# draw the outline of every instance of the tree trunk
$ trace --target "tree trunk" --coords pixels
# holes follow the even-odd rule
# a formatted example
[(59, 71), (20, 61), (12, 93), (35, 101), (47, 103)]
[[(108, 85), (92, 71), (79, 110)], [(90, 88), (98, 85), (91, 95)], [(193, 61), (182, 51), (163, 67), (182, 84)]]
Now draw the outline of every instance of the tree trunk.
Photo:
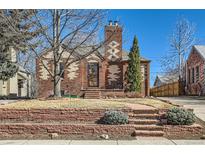
[(60, 19), (58, 10), (54, 10), (54, 18), (53, 22), (54, 26), (53, 33), (54, 31), (54, 97), (61, 97), (61, 85), (60, 68), (59, 52), (60, 50), (59, 41), (59, 37), (60, 23)]
[(54, 97), (61, 97), (61, 80), (60, 78), (59, 80), (60, 76), (56, 74), (61, 74), (60, 73), (60, 67), (59, 63), (57, 63), (55, 68), (56, 76), (55, 74), (54, 81)]

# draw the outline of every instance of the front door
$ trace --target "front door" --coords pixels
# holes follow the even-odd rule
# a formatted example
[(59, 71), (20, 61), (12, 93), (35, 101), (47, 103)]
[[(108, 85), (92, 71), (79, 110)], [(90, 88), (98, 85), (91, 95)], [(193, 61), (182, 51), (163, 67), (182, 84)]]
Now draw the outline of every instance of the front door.
[(91, 87), (98, 87), (99, 85), (99, 64), (97, 63), (89, 63), (88, 66), (88, 86)]

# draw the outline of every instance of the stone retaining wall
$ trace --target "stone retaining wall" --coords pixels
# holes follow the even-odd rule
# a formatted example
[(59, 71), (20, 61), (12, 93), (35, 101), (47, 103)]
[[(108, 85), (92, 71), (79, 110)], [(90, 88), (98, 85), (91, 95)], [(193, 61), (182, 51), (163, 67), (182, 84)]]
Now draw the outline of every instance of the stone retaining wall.
[(194, 124), (189, 126), (187, 125), (166, 125), (162, 126), (164, 127), (163, 131), (164, 129), (164, 136), (170, 138), (184, 138), (188, 137), (186, 138), (195, 137), (200, 137), (202, 135), (203, 131), (202, 126), (201, 126), (197, 124)]
[(102, 134), (105, 134), (109, 136), (109, 138), (117, 139), (120, 138), (130, 138), (135, 129), (133, 125), (110, 125), (84, 124), (64, 124), (66, 125), (58, 124), (42, 124), (38, 123), (34, 124), (28, 124), (24, 123), (26, 124), (8, 124), (0, 125), (0, 139), (10, 139), (8, 138), (15, 139), (63, 139), (78, 139), (76, 138), (84, 139), (82, 138), (89, 139), (99, 139)]
[[(10, 121), (39, 121), (37, 122), (46, 121), (94, 121), (98, 120), (104, 115), (105, 111), (108, 111), (105, 109), (9, 109), (3, 108), (5, 109), (0, 109), (0, 121), (5, 121), (3, 120)], [(123, 109), (120, 111), (126, 112), (124, 113), (132, 112), (132, 110), (130, 109)]]

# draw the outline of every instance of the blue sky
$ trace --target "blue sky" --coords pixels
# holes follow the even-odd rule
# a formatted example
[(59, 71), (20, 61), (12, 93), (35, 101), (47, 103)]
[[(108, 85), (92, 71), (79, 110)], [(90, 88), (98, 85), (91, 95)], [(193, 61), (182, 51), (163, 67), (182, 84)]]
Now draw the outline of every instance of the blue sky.
[(132, 44), (133, 38), (135, 34), (138, 37), (140, 49), (141, 56), (151, 60), (151, 75), (150, 82), (152, 86), (156, 75), (162, 73), (160, 66), (160, 61), (161, 56), (165, 55), (169, 49), (169, 36), (171, 35), (177, 19), (181, 16), (185, 17), (185, 18), (196, 25), (196, 33), (195, 35), (197, 40), (198, 40), (196, 44), (205, 44), (205, 10), (109, 10), (107, 20), (118, 20), (123, 27), (123, 49), (129, 50)]

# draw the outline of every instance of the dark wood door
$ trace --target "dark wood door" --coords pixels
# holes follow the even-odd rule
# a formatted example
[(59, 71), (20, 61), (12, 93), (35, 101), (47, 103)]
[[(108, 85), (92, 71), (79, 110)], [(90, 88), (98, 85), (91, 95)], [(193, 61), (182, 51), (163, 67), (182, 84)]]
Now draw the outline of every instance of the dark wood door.
[(88, 86), (91, 87), (98, 87), (99, 85), (99, 64), (97, 63), (89, 63), (88, 66)]

